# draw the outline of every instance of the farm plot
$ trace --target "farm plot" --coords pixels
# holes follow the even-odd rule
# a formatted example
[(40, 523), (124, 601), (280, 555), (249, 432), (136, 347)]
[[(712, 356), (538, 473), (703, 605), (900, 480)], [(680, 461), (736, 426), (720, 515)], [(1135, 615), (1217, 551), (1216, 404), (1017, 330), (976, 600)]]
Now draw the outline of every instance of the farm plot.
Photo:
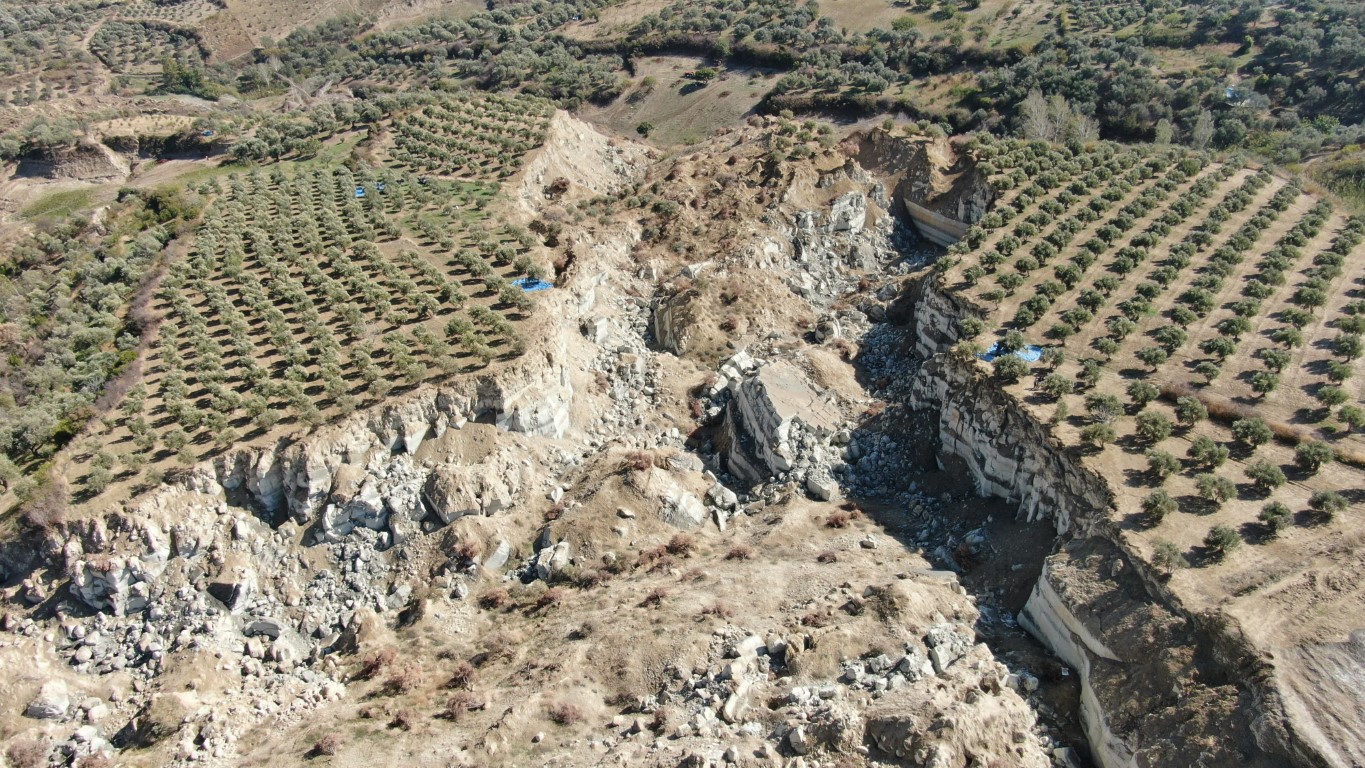
[(175, 264), (163, 281), (153, 309), (165, 315), (143, 379), (122, 400), (115, 424), (92, 442), (102, 444), (83, 479), (86, 492), (98, 493), (112, 480), (116, 464), (129, 474), (172, 457), (188, 465), (213, 450), (291, 423), (317, 425), (383, 397), (393, 389), (480, 368), (525, 351), (518, 325), (532, 312), (532, 299), (510, 280), (543, 275), (528, 251), (533, 241), (527, 233), (492, 226), (473, 202), (482, 189), (474, 185), (421, 184), (402, 172), (315, 168), (291, 173), (279, 169), (227, 177), (187, 256)]
[(119, 15), (125, 19), (155, 20), (180, 25), (193, 25), (211, 16), (224, 10), (226, 3), (215, 4), (209, 0), (183, 0), (179, 2), (161, 3), (144, 1), (126, 4), (120, 9)]
[(455, 178), (501, 178), (511, 175), (520, 167), (522, 156), (541, 143), (553, 110), (549, 102), (531, 97), (469, 93), (458, 93), (395, 118), (390, 126), (385, 152), (390, 165), (409, 172)]
[(143, 72), (157, 69), (164, 58), (201, 60), (203, 56), (197, 41), (191, 34), (165, 23), (112, 20), (103, 25), (92, 38), (90, 44), (91, 52), (111, 70), (117, 73)]
[[(1124, 148), (1102, 143), (1079, 154), (1038, 143), (986, 140), (972, 151), (1003, 197), (942, 263), (939, 280), (973, 312), (960, 325), (963, 355), (994, 349), (994, 375), (1101, 471), (1136, 489), (1118, 500), (1125, 519), (1169, 568), (1191, 559), (1219, 563), (1244, 540), (1264, 544), (1286, 537), (1312, 541), (1331, 534), (1365, 492), (1365, 421), (1358, 361), (1365, 353), (1365, 262), (1360, 255), (1365, 219), (1341, 215), (1290, 180), (1234, 162), (1216, 163), (1185, 150)], [(1040, 363), (1032, 365), (1012, 353), (1029, 345), (1043, 348)]]
[(85, 49), (83, 39), (88, 30), (108, 14), (107, 6), (99, 2), (79, 2), (64, 4), (8, 5), (0, 10), (0, 105), (28, 106), (61, 94), (85, 93), (102, 81), (94, 70), (99, 66)]

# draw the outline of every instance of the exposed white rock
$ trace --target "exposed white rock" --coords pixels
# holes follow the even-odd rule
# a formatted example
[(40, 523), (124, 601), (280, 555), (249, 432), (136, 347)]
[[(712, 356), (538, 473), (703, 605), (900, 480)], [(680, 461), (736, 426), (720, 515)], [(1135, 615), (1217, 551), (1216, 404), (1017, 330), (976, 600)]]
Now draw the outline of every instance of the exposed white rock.
[(70, 697), (66, 684), (59, 680), (52, 680), (43, 684), (37, 696), (29, 702), (25, 710), (25, 715), (30, 718), (41, 719), (59, 719), (65, 717), (70, 706)]

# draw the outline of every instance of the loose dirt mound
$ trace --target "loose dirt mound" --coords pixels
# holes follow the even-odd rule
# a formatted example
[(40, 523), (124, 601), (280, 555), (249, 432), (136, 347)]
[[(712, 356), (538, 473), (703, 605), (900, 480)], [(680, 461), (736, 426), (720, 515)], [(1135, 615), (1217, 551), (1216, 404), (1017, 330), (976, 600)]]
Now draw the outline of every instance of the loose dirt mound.
[(542, 149), (530, 158), (522, 172), (520, 191), (517, 198), (528, 212), (535, 210), (547, 197), (572, 199), (614, 194), (638, 176), (650, 151), (645, 147), (636, 143), (604, 136), (585, 123), (563, 112), (557, 112), (551, 120)]

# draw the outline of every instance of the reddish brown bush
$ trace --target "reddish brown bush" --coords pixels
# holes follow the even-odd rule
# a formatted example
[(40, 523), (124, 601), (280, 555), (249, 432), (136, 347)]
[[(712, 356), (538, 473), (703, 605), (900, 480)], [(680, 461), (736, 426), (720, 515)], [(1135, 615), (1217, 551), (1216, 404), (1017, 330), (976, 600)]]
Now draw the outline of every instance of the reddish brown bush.
[(838, 561), (837, 555), (834, 551), (826, 550), (817, 555), (816, 559), (818, 563), (833, 563)]
[(705, 414), (705, 406), (702, 400), (695, 398), (689, 399), (689, 413), (693, 419), (701, 419)]
[(466, 689), (471, 687), (476, 679), (477, 675), (475, 667), (467, 661), (462, 661), (455, 667), (450, 678), (446, 684), (446, 688), (453, 688)]
[(842, 510), (830, 514), (826, 521), (826, 526), (830, 528), (841, 529), (848, 527), (852, 518), (851, 514)]
[(558, 587), (553, 587), (548, 589), (540, 595), (535, 604), (538, 609), (543, 609), (551, 607), (561, 602), (566, 594), (565, 589)]
[(654, 457), (651, 452), (638, 450), (627, 454), (625, 461), (627, 467), (636, 471), (644, 471), (650, 469), (654, 463)]
[(674, 710), (668, 706), (664, 706), (656, 709), (650, 721), (649, 728), (656, 733), (663, 733), (675, 716)]
[(800, 623), (804, 626), (816, 628), (820, 628), (826, 626), (830, 623), (830, 617), (826, 615), (812, 612), (804, 615), (801, 619)]
[(755, 553), (754, 549), (750, 546), (741, 544), (733, 547), (726, 553), (725, 560), (736, 561), (740, 560), (745, 561), (750, 560), (754, 557)]
[(391, 665), (395, 660), (397, 655), (395, 649), (390, 647), (370, 652), (363, 658), (361, 668), (353, 677), (357, 680), (366, 680), (374, 678), (378, 673)]
[(463, 718), (469, 711), (481, 709), (483, 705), (473, 694), (467, 691), (459, 691), (452, 695), (447, 702), (445, 707), (439, 716), (445, 719), (457, 722)]
[(668, 593), (666, 589), (662, 587), (657, 587), (648, 593), (640, 605), (643, 607), (659, 607), (667, 597)]
[(410, 692), (418, 687), (422, 680), (421, 669), (414, 664), (406, 664), (397, 668), (385, 681), (383, 687), (383, 692), (388, 695), (397, 695)]
[(702, 609), (701, 615), (706, 616), (714, 616), (720, 618), (730, 618), (734, 616), (734, 610), (727, 604), (722, 602), (718, 602)]
[(459, 542), (456, 547), (454, 553), (457, 558), (466, 561), (473, 561), (478, 559), (482, 552), (482, 544), (476, 539), (466, 539)]
[(685, 557), (689, 556), (696, 550), (697, 544), (695, 540), (690, 535), (680, 533), (674, 535), (666, 545), (667, 552), (674, 555)]
[(487, 610), (500, 610), (512, 605), (512, 600), (507, 590), (503, 588), (495, 588), (481, 595), (478, 600), (478, 604), (483, 608)]
[(585, 716), (580, 707), (574, 704), (566, 702), (558, 702), (549, 706), (548, 715), (551, 721), (562, 726), (569, 726), (583, 721)]

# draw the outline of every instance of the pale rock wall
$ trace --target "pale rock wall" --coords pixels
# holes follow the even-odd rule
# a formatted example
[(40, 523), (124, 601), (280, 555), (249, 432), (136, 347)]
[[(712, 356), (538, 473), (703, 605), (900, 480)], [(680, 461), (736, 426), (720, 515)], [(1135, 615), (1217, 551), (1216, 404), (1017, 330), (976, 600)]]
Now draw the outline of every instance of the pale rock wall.
[[(958, 320), (968, 312), (928, 279), (916, 286), (914, 320), (918, 352), (924, 360), (911, 385), (910, 406), (939, 413), (940, 463), (964, 472), (982, 493), (1018, 502), (1020, 515), (1031, 521), (1050, 521), (1066, 546), (1087, 550), (1087, 557), (1054, 554), (1020, 616), (1020, 623), (1080, 674), (1082, 685), (1081, 715), (1092, 750), (1102, 768), (1191, 764), (1255, 766), (1328, 765), (1289, 723), (1255, 650), (1238, 640), (1240, 633), (1229, 620), (1188, 615), (1139, 557), (1134, 557), (1109, 519), (1115, 504), (1110, 485), (1050, 435), (1050, 430), (990, 379), (988, 366), (952, 352)], [(1202, 664), (1201, 677), (1180, 673), (1176, 658), (1186, 665)], [(1065, 575), (1057, 574), (1053, 562), (1066, 562)]]
[(1119, 662), (1118, 657), (1077, 618), (1052, 586), (1046, 566), (1018, 619), (1021, 625), (1057, 655), (1081, 677), (1081, 721), (1096, 762), (1103, 768), (1139, 768), (1132, 751), (1125, 742), (1111, 730), (1091, 680), (1091, 659), (1097, 657)]
[(1019, 515), (1031, 521), (1050, 520), (1058, 533), (1086, 531), (1113, 506), (1112, 493), (1105, 482), (1073, 459), (1042, 425), (988, 379), (985, 369), (974, 360), (963, 360), (944, 354), (933, 357), (923, 365), (912, 387), (912, 408), (939, 410), (941, 455), (960, 460), (979, 494), (1018, 502)]

